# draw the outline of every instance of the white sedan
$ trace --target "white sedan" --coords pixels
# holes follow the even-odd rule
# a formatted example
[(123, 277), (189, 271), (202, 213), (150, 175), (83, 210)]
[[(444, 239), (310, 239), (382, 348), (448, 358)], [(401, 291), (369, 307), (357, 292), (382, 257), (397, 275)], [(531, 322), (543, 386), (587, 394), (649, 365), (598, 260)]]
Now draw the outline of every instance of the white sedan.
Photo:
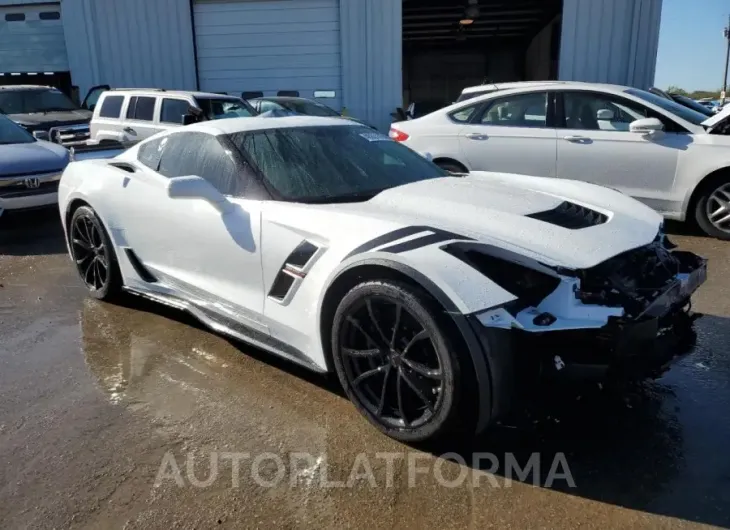
[(457, 103), (418, 119), (392, 124), (390, 136), (421, 153), (430, 155), (441, 167), (458, 172), (485, 170), (581, 180), (613, 188), (638, 199), (655, 209), (667, 218), (676, 220), (695, 219), (703, 230), (714, 237), (730, 240), (730, 108), (711, 118), (646, 91), (620, 86), (568, 82), (527, 85), (517, 89), (501, 90)]
[(428, 440), (462, 430), (472, 433), (486, 428), (508, 409), (517, 381), (534, 374), (589, 365), (595, 372), (629, 371), (641, 376), (652, 375), (685, 348), (690, 331), (689, 299), (707, 275), (705, 261), (692, 253), (675, 251), (662, 232), (662, 219), (656, 212), (621, 193), (584, 183), (513, 175), (482, 174), (474, 179), (453, 175), (367, 126), (336, 118), (286, 117), (275, 119), (256, 117), (202, 123), (155, 135), (114, 159), (70, 163), (58, 188), (60, 210), (72, 261), (91, 296), (109, 300), (124, 290), (188, 311), (213, 329), (320, 372), (335, 371), (348, 395), (362, 414), (386, 434), (407, 441)]

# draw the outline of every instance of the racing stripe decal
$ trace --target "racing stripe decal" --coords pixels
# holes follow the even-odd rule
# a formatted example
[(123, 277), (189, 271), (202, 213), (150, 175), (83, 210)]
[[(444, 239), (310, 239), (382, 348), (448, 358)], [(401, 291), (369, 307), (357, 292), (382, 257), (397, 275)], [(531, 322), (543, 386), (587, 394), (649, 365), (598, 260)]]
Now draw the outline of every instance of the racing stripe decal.
[[(473, 238), (427, 226), (409, 226), (384, 234), (373, 239), (356, 248), (347, 255), (343, 260), (351, 257), (354, 255), (377, 249), (382, 252), (399, 253), (408, 251), (444, 241), (454, 240), (473, 241)], [(423, 236), (414, 238), (404, 242), (396, 243), (401, 240), (418, 234), (423, 234)], [(389, 246), (384, 246), (390, 243), (395, 243)]]

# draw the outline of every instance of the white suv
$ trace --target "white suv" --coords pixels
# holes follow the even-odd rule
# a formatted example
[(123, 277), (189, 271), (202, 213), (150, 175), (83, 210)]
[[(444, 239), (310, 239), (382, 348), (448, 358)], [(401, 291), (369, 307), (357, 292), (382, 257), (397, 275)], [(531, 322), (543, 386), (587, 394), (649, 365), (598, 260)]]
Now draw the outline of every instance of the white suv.
[(616, 189), (642, 201), (670, 219), (682, 220), (695, 218), (705, 233), (730, 241), (730, 108), (710, 118), (691, 109), (646, 91), (628, 87), (572, 82), (537, 84), (493, 92), (457, 103), (418, 119), (391, 124), (390, 137), (431, 158), (442, 167), (456, 172), (491, 171), (580, 180)]
[(108, 141), (119, 142), (127, 148), (159, 132), (197, 121), (254, 116), (258, 114), (250, 104), (238, 97), (223, 94), (199, 92), (171, 91), (160, 89), (114, 89), (103, 92), (95, 105), (90, 127), (91, 140), (97, 143)]

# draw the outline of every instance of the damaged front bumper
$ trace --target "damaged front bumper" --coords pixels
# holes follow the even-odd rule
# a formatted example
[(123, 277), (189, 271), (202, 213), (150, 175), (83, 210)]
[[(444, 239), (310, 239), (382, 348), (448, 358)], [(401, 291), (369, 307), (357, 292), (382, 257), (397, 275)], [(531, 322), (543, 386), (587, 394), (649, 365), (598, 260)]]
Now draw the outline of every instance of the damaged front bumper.
[[(695, 337), (692, 324), (698, 315), (691, 313), (691, 296), (707, 279), (707, 261), (689, 252), (671, 251), (662, 242), (616, 257), (613, 262), (601, 265), (596, 271), (562, 277), (560, 285), (537, 306), (524, 308), (502, 307), (476, 315), (481, 327), (511, 329), (515, 371), (519, 372), (526, 366), (537, 369), (542, 376), (570, 376), (601, 379), (612, 377), (642, 378), (659, 376), (677, 359), (691, 350)], [(620, 273), (632, 276), (626, 280)], [(627, 264), (632, 267), (628, 273)]]

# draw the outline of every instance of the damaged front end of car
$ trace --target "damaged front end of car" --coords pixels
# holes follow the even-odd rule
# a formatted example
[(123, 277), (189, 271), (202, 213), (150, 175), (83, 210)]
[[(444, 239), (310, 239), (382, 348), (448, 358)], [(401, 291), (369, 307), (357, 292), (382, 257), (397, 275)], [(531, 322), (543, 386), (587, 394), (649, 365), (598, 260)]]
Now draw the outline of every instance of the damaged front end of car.
[(691, 350), (695, 336), (692, 324), (699, 315), (691, 311), (691, 296), (707, 278), (707, 261), (691, 252), (679, 251), (661, 232), (652, 243), (623, 253), (588, 269), (580, 270), (552, 267), (501, 251), (495, 254), (491, 249), (456, 244), (444, 249), (475, 267), (516, 297), (514, 301), (475, 315), (482, 327), (510, 330), (514, 362), (536, 369), (541, 376), (571, 376), (601, 379), (616, 377), (636, 379), (659, 376), (677, 359)]

